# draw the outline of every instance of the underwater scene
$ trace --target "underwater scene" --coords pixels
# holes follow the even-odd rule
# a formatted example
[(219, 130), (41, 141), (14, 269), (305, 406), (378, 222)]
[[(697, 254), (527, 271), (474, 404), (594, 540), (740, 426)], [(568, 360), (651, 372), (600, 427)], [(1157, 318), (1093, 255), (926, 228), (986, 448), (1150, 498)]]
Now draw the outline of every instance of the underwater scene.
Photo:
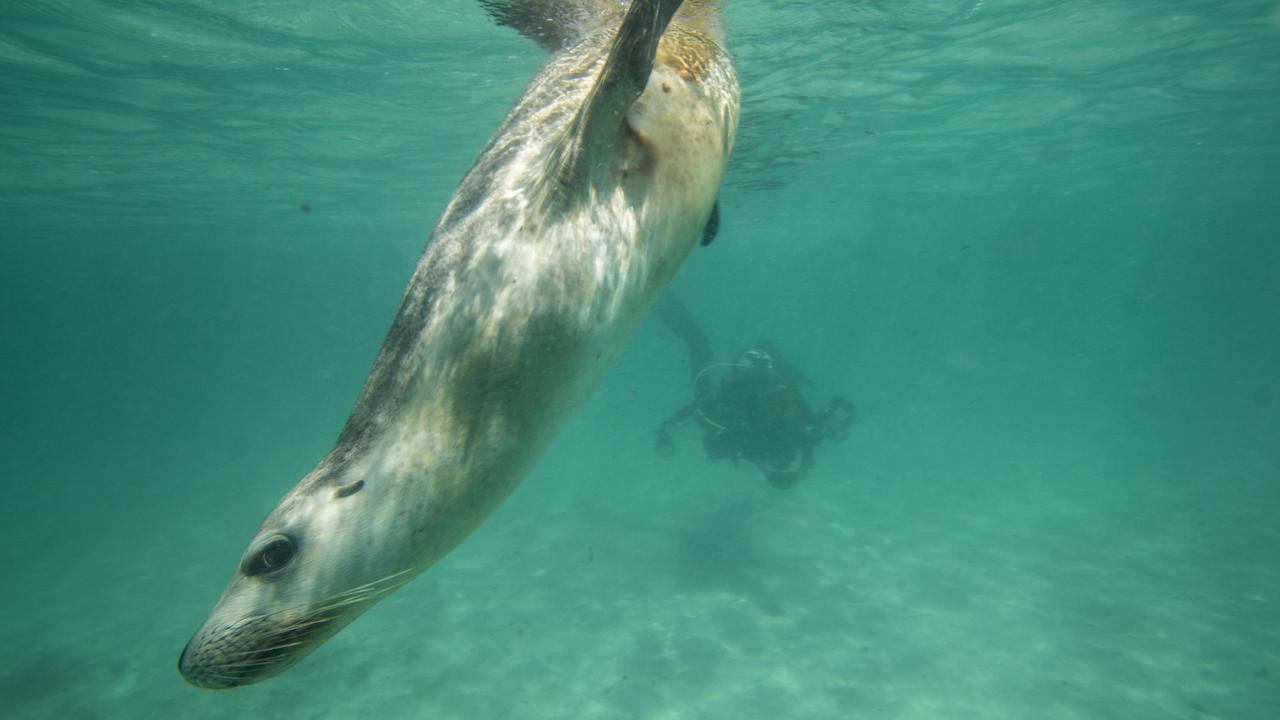
[[(1273, 720), (1280, 704), (1280, 0), (684, 0), (597, 0), (5, 0), (0, 9), (0, 719), (604, 719)], [(560, 88), (508, 117), (531, 81), (574, 64)], [(474, 223), (466, 242), (428, 238), (442, 216)], [(520, 152), (545, 145), (556, 163), (520, 166)], [(604, 301), (587, 293), (586, 277), (622, 288)], [(512, 226), (544, 240), (503, 245)], [(542, 320), (507, 337), (519, 311)], [(553, 235), (568, 216), (590, 231)], [(672, 246), (649, 266), (634, 254)]]

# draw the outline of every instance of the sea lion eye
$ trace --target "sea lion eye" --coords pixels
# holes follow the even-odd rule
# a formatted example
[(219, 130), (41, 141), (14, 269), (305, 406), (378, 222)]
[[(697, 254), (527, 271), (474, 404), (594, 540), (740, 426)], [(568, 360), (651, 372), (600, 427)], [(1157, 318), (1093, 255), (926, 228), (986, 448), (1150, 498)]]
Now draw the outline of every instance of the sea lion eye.
[(272, 538), (248, 560), (244, 569), (244, 574), (251, 576), (259, 575), (279, 570), (291, 561), (296, 552), (296, 547), (292, 540), (285, 536), (281, 535)]

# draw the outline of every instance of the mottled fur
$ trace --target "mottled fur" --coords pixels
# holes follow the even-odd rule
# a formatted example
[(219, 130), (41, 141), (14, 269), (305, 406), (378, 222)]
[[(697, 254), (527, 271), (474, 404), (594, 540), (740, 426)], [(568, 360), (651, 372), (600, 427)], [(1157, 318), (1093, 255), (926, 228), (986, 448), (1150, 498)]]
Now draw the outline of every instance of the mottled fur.
[[(458, 188), (434, 230), (351, 416), (329, 454), (285, 496), (259, 529), (223, 596), (180, 660), (181, 672), (196, 685), (220, 689), (254, 682), (282, 671), (378, 599), (439, 559), (477, 527), (511, 492), (601, 377), (649, 307), (699, 239), (713, 208), (737, 124), (737, 84), (730, 61), (720, 46), (711, 5), (692, 2), (677, 14), (655, 50), (650, 42), (639, 80), (611, 76), (607, 58), (642, 51), (644, 42), (617, 30), (625, 14), (658, 17), (643, 31), (663, 32), (657, 12), (670, 12), (679, 0), (638, 0), (631, 8), (603, 0), (555, 4), (562, 14), (523, 26), (522, 13), (548, 5), (540, 2), (485, 2), (492, 14), (552, 49), (549, 57)], [(266, 548), (282, 537), (297, 549), (288, 564), (269, 573), (250, 572)], [(638, 72), (631, 59), (618, 72)]]

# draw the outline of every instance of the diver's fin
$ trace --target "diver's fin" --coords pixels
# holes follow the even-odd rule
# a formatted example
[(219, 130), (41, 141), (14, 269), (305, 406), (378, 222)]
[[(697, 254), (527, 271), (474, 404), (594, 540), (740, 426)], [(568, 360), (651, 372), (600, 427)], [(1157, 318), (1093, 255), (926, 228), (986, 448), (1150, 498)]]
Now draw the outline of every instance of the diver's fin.
[(628, 110), (645, 88), (652, 70), (658, 43), (669, 22), (681, 5), (683, 0), (633, 0), (628, 9), (610, 46), (607, 58), (584, 105), (573, 121), (573, 141), (565, 148), (566, 152), (560, 159), (561, 178), (566, 185), (579, 187), (598, 146), (606, 146), (612, 152)]
[(602, 13), (603, 0), (480, 0), (482, 6), (499, 24), (514, 28), (521, 34), (533, 40), (545, 49), (553, 52), (564, 47), (582, 35)]
[(720, 205), (719, 207), (718, 197), (714, 204), (709, 218), (704, 228), (700, 244), (707, 247), (716, 237), (718, 233), (720, 224)]

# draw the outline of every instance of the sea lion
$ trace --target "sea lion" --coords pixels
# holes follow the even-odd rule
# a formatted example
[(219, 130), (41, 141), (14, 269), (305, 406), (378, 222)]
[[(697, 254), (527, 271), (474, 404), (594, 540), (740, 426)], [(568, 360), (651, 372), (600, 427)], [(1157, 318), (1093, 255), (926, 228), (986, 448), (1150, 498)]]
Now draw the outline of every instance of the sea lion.
[(715, 0), (481, 0), (491, 15), (548, 48), (550, 55), (449, 201), (416, 267), (374, 366), (334, 447), (275, 507), (252, 539), (223, 595), (178, 659), (180, 672), (193, 685), (214, 690), (254, 683), (282, 672), (381, 598), (440, 559), (474, 530), (509, 495), (615, 359), (635, 327), (696, 243), (713, 235), (717, 194), (736, 131), (739, 92), (732, 64), (724, 51)]

